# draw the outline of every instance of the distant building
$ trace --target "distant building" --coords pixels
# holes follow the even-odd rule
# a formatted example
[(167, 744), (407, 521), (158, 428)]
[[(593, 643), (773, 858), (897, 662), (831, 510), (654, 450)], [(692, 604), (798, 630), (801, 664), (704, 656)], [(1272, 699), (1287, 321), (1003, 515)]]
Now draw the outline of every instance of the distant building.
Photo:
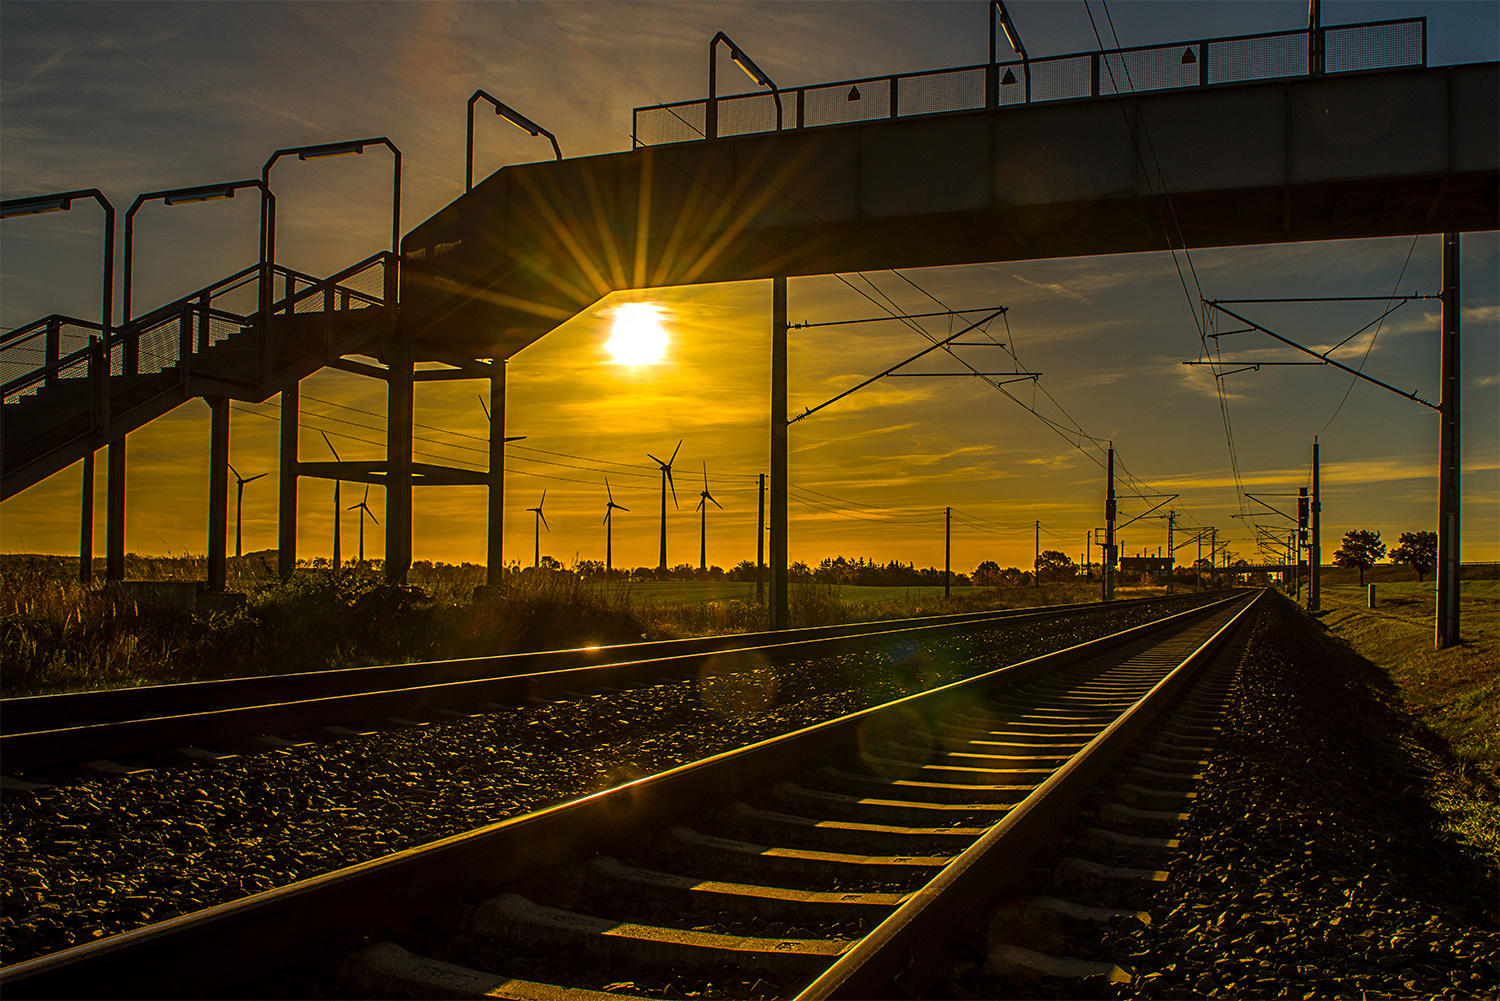
[(1138, 557), (1121, 557), (1119, 561), (1119, 577), (1127, 579), (1136, 579), (1148, 575), (1154, 579), (1167, 579), (1173, 572), (1174, 561), (1172, 557), (1142, 556)]

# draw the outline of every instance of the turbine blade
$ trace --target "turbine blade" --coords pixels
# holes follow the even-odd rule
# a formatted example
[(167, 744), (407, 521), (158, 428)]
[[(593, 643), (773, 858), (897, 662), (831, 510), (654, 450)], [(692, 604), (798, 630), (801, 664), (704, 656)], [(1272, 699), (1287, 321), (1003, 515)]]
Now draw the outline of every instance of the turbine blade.
[(544, 527), (550, 532), (550, 525), (545, 518), (544, 514), (538, 509), (538, 515), (541, 520)]
[(244, 480), (241, 482), (248, 483), (263, 477), (269, 475), (268, 473), (262, 473)]
[(491, 419), (490, 411), (482, 394), (476, 394), (478, 398), (484, 413), (487, 420)]
[(669, 466), (674, 462), (677, 455), (683, 442), (680, 438), (678, 446), (674, 450), (672, 458), (668, 463)]
[(336, 450), (332, 445), (330, 440), (326, 432), (320, 431), (320, 433), (324, 439), (326, 444), (336, 461), (341, 461), (341, 460)]
[(615, 507), (623, 511), (628, 511), (631, 509), (616, 504)]
[(703, 473), (704, 485), (705, 493), (708, 489), (708, 483), (706, 471), (706, 460), (703, 464)]
[(368, 483), (365, 489), (364, 496), (361, 503), (363, 504), (367, 503), (370, 487)]
[(547, 490), (544, 487), (544, 490), (540, 501), (539, 502), (538, 509), (539, 513), (544, 504)]
[(694, 510), (702, 509), (704, 505), (704, 500), (701, 496), (700, 499)]
[(230, 471), (235, 476), (237, 480), (244, 482), (233, 465), (232, 464), (227, 464)]
[(674, 507), (680, 507), (677, 500), (675, 492), (675, 484), (673, 481), (670, 466), (664, 467), (667, 481), (671, 489), (674, 505)]
[(650, 453), (646, 453), (650, 459), (658, 463), (659, 466), (665, 468), (669, 465)]
[(609, 486), (608, 481), (606, 476), (605, 480), (606, 488), (609, 501), (610, 504), (613, 504), (612, 492)]
[(364, 513), (368, 515), (373, 523), (378, 524), (378, 519), (366, 508)]
[(708, 500), (712, 502), (722, 510), (723, 508), (721, 504), (715, 499), (710, 495), (706, 495)]

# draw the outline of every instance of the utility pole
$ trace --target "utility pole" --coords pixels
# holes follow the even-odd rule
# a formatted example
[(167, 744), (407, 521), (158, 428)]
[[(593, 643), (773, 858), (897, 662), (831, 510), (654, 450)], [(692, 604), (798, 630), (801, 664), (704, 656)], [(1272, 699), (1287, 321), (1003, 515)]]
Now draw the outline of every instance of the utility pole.
[(1459, 644), (1459, 576), (1461, 548), (1460, 518), (1461, 508), (1460, 480), (1461, 462), (1460, 433), (1460, 237), (1455, 232), (1443, 236), (1441, 353), (1439, 500), (1437, 571), (1437, 616), (1435, 642), (1437, 649)]
[(1114, 484), (1114, 450), (1111, 442), (1108, 452), (1108, 472), (1106, 506), (1106, 537), (1104, 551), (1105, 565), (1103, 569), (1104, 587), (1104, 601), (1112, 601), (1114, 594), (1114, 570), (1116, 503)]
[(1321, 610), (1320, 604), (1321, 548), (1320, 542), (1319, 443), (1315, 435), (1312, 454), (1311, 534), (1310, 543), (1310, 569), (1309, 612), (1317, 612)]
[(1035, 523), (1035, 535), (1036, 541), (1034, 563), (1034, 586), (1039, 588), (1040, 582), (1039, 535), (1040, 523), (1038, 519)]
[(1200, 531), (1197, 537), (1197, 557), (1194, 564), (1195, 576), (1195, 591), (1201, 592), (1203, 587), (1201, 563), (1202, 559), (1202, 531)]
[(1092, 568), (1091, 563), (1092, 547), (1092, 530), (1088, 531), (1085, 536), (1084, 565), (1086, 575), (1086, 579), (1092, 579)]
[(1175, 566), (1174, 545), (1175, 511), (1169, 510), (1168, 515), (1168, 530), (1167, 551), (1169, 562), (1167, 569), (1168, 594), (1173, 593), (1173, 579)]
[(770, 524), (770, 625), (773, 630), (789, 628), (788, 573), (788, 486), (787, 481), (788, 457), (787, 385), (788, 365), (787, 342), (787, 278), (774, 277), (772, 291), (772, 328), (770, 424), (771, 437), (770, 450), (771, 509)]
[(951, 506), (945, 508), (945, 560), (944, 591), (945, 599), (951, 596)]
[(756, 600), (759, 604), (764, 601), (765, 575), (765, 506), (766, 474), (760, 474), (758, 480), (758, 507), (757, 540)]
[(1216, 569), (1217, 565), (1217, 555), (1218, 550), (1217, 541), (1217, 530), (1214, 526), (1211, 530), (1210, 565), (1211, 570)]

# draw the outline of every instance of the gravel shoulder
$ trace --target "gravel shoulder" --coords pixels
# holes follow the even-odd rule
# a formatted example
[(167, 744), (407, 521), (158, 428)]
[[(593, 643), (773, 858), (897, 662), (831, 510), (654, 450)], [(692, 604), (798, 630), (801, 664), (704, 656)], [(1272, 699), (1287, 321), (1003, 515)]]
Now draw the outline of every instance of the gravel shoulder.
[(0, 900), (0, 962), (13, 963), (426, 843), (905, 695), (1148, 621), (1193, 604), (1120, 608), (1080, 623), (1020, 625), (778, 666), (744, 662), (732, 674), (532, 706), (499, 709), (479, 716), (239, 757), (211, 765), (176, 765), (129, 776), (86, 779), (76, 775), (39, 792), (7, 792), (0, 800)]
[(1138, 976), (1129, 986), (1049, 982), (1042, 997), (1229, 998), (1500, 997), (1500, 921), (1495, 858), (1462, 837), (1433, 802), (1441, 765), (1382, 670), (1327, 635), (1289, 600), (1271, 593), (1258, 619), (1218, 742), (1181, 837), (1184, 849), (1170, 867), (1171, 879), (1156, 901), (1150, 926), (1121, 925), (1104, 934), (1096, 948), (1135, 968)]

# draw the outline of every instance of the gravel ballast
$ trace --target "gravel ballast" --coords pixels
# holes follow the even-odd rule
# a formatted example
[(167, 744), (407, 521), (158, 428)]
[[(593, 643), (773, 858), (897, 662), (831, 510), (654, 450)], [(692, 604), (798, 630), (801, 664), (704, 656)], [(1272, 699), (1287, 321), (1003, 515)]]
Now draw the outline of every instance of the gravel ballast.
[(47, 790), (5, 793), (0, 803), (4, 831), (0, 955), (6, 965), (423, 844), (918, 691), (1181, 611), (1186, 602), (1118, 608), (1084, 620), (1017, 625), (780, 666), (740, 665), (739, 673), (531, 706), (498, 709), (478, 716), (238, 757), (212, 764), (182, 764), (130, 775), (90, 779), (74, 776)]
[(1182, 846), (1166, 868), (1171, 878), (1150, 904), (1151, 924), (1124, 921), (1092, 938), (1070, 942), (1071, 953), (1109, 960), (1137, 974), (1130, 985), (1048, 978), (1026, 984), (997, 980), (948, 984), (952, 996), (1051, 998), (1257, 998), (1500, 997), (1496, 859), (1452, 837), (1430, 801), (1431, 771), (1414, 723), (1401, 709), (1383, 673), (1335, 641), (1283, 596), (1266, 595), (1217, 739), (1187, 821), (1175, 833)]

